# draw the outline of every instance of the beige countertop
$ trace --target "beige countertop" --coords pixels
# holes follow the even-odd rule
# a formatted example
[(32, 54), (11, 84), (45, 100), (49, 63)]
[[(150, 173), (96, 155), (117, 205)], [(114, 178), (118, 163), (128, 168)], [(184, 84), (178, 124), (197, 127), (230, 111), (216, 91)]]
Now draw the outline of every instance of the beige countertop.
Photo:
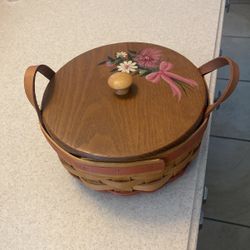
[[(114, 249), (140, 249), (173, 250), (196, 249), (196, 244), (208, 145), (208, 135), (204, 138), (198, 158), (192, 163), (183, 176), (155, 193), (139, 195), (131, 197), (122, 197), (91, 191), (81, 185), (79, 181), (66, 173), (55, 154), (47, 143), (39, 130), (37, 118), (33, 109), (26, 99), (23, 88), (23, 74), (28, 65), (44, 63), (56, 70), (75, 56), (92, 48), (106, 44), (124, 41), (139, 41), (159, 44), (173, 49), (183, 54), (197, 65), (204, 63), (218, 55), (220, 44), (222, 20), (224, 12), (224, 1), (212, 0), (208, 1), (133, 0), (52, 0), (33, 1), (29, 0), (0, 0), (0, 61), (1, 65), (0, 84), (0, 117), (1, 125), (0, 136), (1, 140), (0, 149), (0, 249)], [(39, 76), (37, 89), (40, 95), (46, 85), (46, 80)], [(215, 75), (207, 78), (211, 95), (213, 95), (215, 83)]]

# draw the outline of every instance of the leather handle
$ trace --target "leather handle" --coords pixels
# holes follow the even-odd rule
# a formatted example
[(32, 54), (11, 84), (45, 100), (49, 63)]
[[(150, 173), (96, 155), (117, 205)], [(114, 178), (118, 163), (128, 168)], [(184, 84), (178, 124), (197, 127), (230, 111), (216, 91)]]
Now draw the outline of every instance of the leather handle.
[(237, 64), (231, 59), (227, 57), (218, 57), (208, 62), (200, 67), (199, 70), (202, 75), (203, 76), (209, 73), (226, 65), (230, 65), (229, 66), (230, 73), (228, 83), (222, 94), (214, 103), (209, 105), (205, 113), (205, 117), (208, 117), (210, 113), (230, 96), (236, 87), (239, 80), (239, 68)]
[(52, 69), (45, 65), (39, 65), (35, 66), (29, 66), (25, 72), (24, 79), (24, 86), (26, 95), (28, 99), (31, 104), (35, 109), (37, 113), (40, 122), (42, 125), (42, 120), (41, 111), (37, 102), (37, 100), (35, 90), (35, 81), (37, 72), (41, 73), (44, 76), (50, 80), (51, 80), (55, 73)]

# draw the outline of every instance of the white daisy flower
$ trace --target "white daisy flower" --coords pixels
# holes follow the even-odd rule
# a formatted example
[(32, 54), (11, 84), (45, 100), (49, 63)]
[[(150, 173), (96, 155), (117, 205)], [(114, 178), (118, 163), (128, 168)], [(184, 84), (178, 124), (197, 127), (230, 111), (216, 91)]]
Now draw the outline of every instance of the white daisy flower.
[(126, 58), (127, 57), (127, 53), (123, 51), (118, 52), (116, 54), (116, 58)]
[(136, 62), (132, 62), (131, 60), (127, 61), (123, 61), (125, 62), (119, 64), (117, 67), (118, 71), (129, 73), (131, 72), (135, 72), (137, 70), (138, 66), (137, 67)]

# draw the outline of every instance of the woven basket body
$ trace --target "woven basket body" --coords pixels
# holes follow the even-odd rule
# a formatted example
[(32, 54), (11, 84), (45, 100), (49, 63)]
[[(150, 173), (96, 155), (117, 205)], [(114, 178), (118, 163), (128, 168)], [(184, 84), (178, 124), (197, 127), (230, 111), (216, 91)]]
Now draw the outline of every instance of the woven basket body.
[[(27, 97), (37, 112), (42, 132), (49, 143), (58, 155), (60, 160), (69, 173), (79, 178), (84, 185), (97, 191), (107, 191), (122, 195), (128, 195), (140, 192), (152, 192), (181, 175), (187, 166), (196, 156), (208, 123), (210, 113), (232, 93), (239, 79), (239, 70), (236, 63), (226, 57), (219, 57), (197, 68), (184, 57), (173, 51), (162, 47), (140, 43), (123, 43), (101, 47), (81, 55), (64, 66), (56, 73), (46, 65), (31, 66), (26, 70), (24, 84)], [(207, 88), (203, 76), (225, 65), (230, 65), (230, 75), (227, 87), (215, 103), (209, 105)], [(106, 85), (102, 84), (114, 70), (124, 70), (124, 67), (130, 67), (134, 79), (133, 87), (125, 98), (116, 97)], [(40, 110), (35, 93), (35, 78), (38, 71), (50, 80), (45, 92)], [(114, 58), (108, 55), (119, 51)], [(163, 54), (159, 55), (159, 49), (165, 50)], [(156, 61), (148, 61), (148, 55)], [(100, 59), (105, 57), (109, 58), (99, 63)], [(113, 69), (110, 74), (110, 64)], [(139, 52), (133, 51), (140, 48)], [(153, 85), (157, 81), (158, 85)], [(127, 52), (121, 51), (127, 49)]]
[(86, 186), (97, 191), (108, 191), (123, 195), (128, 195), (137, 193), (138, 191), (143, 192), (151, 192), (157, 190), (170, 181), (181, 175), (187, 166), (196, 156), (202, 139), (203, 134), (207, 126), (208, 120), (207, 118), (193, 135), (180, 145), (158, 155), (160, 157), (148, 160), (124, 163), (114, 162), (109, 163), (105, 162), (96, 162), (74, 156), (61, 148), (48, 134), (45, 130), (41, 127), (43, 133), (49, 143), (57, 153), (64, 167), (74, 176), (78, 177), (82, 182)]
[[(152, 166), (154, 164), (158, 164), (162, 165), (162, 169), (158, 170), (135, 174), (123, 175), (106, 175), (88, 172), (76, 167), (69, 164), (62, 159), (60, 159), (64, 167), (73, 175), (77, 177), (88, 187), (97, 191), (110, 191), (115, 192), (121, 194), (131, 194), (136, 192), (134, 191), (140, 191), (149, 192), (156, 191), (168, 182), (181, 175), (185, 169), (188, 164), (193, 160), (197, 153), (197, 149), (194, 149), (189, 152), (187, 152), (172, 161), (165, 162), (164, 159), (160, 160), (150, 160), (139, 163), (138, 162), (134, 163), (134, 166), (139, 166), (136, 164), (143, 164)], [(120, 163), (116, 163), (116, 166), (119, 167)], [(86, 162), (87, 165), (90, 162)]]

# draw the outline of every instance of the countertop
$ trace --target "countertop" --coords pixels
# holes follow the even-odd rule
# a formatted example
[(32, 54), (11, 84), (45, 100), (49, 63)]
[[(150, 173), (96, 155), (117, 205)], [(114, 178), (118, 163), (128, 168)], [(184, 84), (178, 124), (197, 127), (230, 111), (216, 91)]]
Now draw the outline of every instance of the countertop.
[[(0, 84), (0, 117), (1, 125), (0, 136), (1, 140), (0, 149), (0, 249), (120, 249), (140, 249), (173, 250), (196, 249), (199, 222), (207, 154), (209, 127), (203, 140), (198, 158), (189, 166), (184, 175), (155, 193), (144, 194), (128, 197), (121, 197), (106, 193), (101, 193), (89, 190), (64, 170), (55, 153), (46, 142), (39, 129), (37, 118), (33, 109), (26, 99), (23, 87), (23, 77), (25, 69), (29, 66), (44, 63), (56, 71), (68, 61), (83, 52), (105, 44), (126, 41), (148, 42), (162, 45), (175, 50), (186, 56), (198, 66), (217, 56), (219, 52), (222, 22), (224, 11), (224, 1), (212, 0), (208, 3), (202, 0), (194, 1), (146, 0), (142, 1), (130, 0), (86, 0), (62, 1), (0, 0), (0, 61), (1, 65)], [(47, 82), (40, 75), (37, 79), (38, 94), (40, 98)], [(206, 78), (208, 83), (211, 97), (214, 93), (215, 74)]]

